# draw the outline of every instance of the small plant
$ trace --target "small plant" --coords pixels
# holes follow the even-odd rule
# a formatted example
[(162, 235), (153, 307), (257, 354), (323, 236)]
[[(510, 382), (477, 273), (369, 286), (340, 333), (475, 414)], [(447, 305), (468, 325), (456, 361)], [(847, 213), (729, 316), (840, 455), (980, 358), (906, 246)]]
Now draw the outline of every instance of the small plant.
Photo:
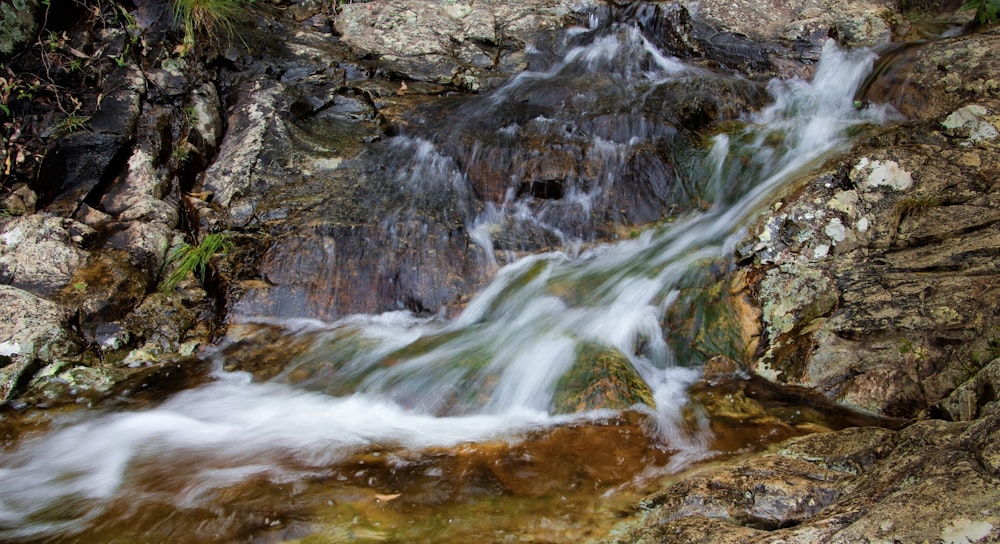
[(172, 251), (167, 264), (176, 266), (175, 270), (161, 283), (161, 289), (167, 293), (172, 292), (177, 286), (192, 271), (203, 284), (206, 280), (207, 264), (214, 255), (223, 254), (232, 249), (233, 243), (228, 233), (213, 233), (205, 236), (198, 245), (194, 246), (186, 243), (177, 247)]
[(243, 15), (243, 0), (173, 0), (173, 16), (175, 24), (184, 29), (184, 42), (181, 50), (185, 52), (193, 47), (196, 34), (200, 33), (211, 39), (218, 37), (220, 33), (232, 36), (233, 30), (233, 23)]
[(90, 119), (90, 116), (84, 116), (72, 114), (61, 120), (56, 127), (56, 132), (60, 134), (72, 133), (85, 128)]
[(940, 206), (941, 202), (939, 198), (931, 195), (914, 196), (900, 200), (895, 206), (895, 211), (900, 220), (907, 217), (913, 217), (931, 208)]
[(175, 164), (179, 166), (186, 164), (190, 158), (191, 145), (184, 139), (172, 152), (171, 157)]
[(1000, 0), (967, 0), (961, 9), (967, 11), (976, 10), (975, 21), (980, 24), (994, 24), (1000, 21)]

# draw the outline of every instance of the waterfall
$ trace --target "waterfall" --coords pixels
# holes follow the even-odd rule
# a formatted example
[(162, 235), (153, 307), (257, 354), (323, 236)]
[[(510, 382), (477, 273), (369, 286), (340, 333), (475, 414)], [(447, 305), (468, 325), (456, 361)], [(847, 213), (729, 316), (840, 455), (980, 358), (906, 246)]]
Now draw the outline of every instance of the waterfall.
[[(705, 267), (727, 263), (740, 226), (785, 183), (847, 146), (849, 127), (884, 121), (885, 110), (855, 108), (851, 98), (874, 58), (869, 52), (843, 52), (830, 44), (812, 81), (775, 81), (770, 85), (771, 105), (745, 119), (745, 129), (714, 137), (691, 184), (709, 205), (616, 244), (574, 245), (497, 265), (495, 277), (456, 318), (418, 317), (405, 312), (352, 316), (333, 323), (286, 324), (290, 332), (308, 339), (311, 349), (293, 359), (285, 373), (267, 384), (254, 381), (247, 373), (216, 371), (212, 383), (181, 392), (150, 409), (121, 412), (79, 411), (57, 419), (46, 432), (27, 437), (0, 459), (0, 540), (33, 539), (79, 532), (118, 504), (165, 503), (176, 509), (211, 508), (219, 489), (259, 478), (277, 485), (330, 476), (328, 467), (370, 449), (419, 450), (498, 440), (514, 444), (530, 433), (576, 422), (615, 417), (607, 409), (567, 415), (550, 413), (559, 378), (572, 368), (581, 345), (602, 345), (625, 357), (652, 392), (653, 403), (635, 408), (648, 416), (661, 443), (694, 459), (705, 453), (704, 437), (680, 424), (686, 389), (699, 375), (697, 367), (680, 358), (663, 338), (662, 320), (681, 297), (681, 288), (704, 274)], [(633, 31), (619, 29), (626, 37), (610, 35), (571, 49), (566, 59), (546, 70), (521, 75), (478, 104), (487, 109), (526, 85), (576, 69), (601, 70), (616, 66), (624, 43), (630, 53), (650, 55), (641, 74), (655, 85), (693, 69), (663, 55)], [(470, 228), (487, 248), (495, 209), (468, 210)], [(448, 170), (430, 142), (415, 142), (418, 168)], [(526, 220), (544, 221), (544, 210), (526, 210)], [(608, 149), (630, 144), (606, 141)], [(518, 205), (511, 195), (504, 206)]]

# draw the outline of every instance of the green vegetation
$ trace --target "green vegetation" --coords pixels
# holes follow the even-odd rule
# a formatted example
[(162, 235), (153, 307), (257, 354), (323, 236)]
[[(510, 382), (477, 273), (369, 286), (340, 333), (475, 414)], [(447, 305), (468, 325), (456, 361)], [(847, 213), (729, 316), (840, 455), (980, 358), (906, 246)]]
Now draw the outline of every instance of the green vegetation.
[(34, 37), (37, 27), (35, 19), (35, 5), (27, 0), (11, 0), (0, 4), (0, 54), (10, 54), (18, 47)]
[(161, 289), (168, 293), (174, 290), (177, 286), (188, 274), (193, 272), (203, 284), (206, 279), (207, 265), (214, 255), (227, 252), (232, 249), (233, 243), (229, 234), (225, 233), (213, 233), (205, 236), (198, 245), (194, 246), (186, 243), (175, 248), (168, 259), (168, 266), (175, 265), (175, 270), (161, 283)]
[(56, 133), (61, 134), (71, 133), (85, 128), (91, 117), (72, 114), (62, 119), (56, 126)]
[(966, 10), (976, 10), (975, 19), (978, 24), (994, 24), (1000, 21), (1000, 0), (967, 0), (961, 9)]
[(182, 46), (182, 52), (186, 52), (194, 45), (196, 35), (200, 34), (214, 40), (222, 33), (230, 37), (233, 33), (233, 24), (244, 15), (244, 5), (247, 0), (173, 0), (173, 16), (175, 24), (184, 29), (184, 42)]

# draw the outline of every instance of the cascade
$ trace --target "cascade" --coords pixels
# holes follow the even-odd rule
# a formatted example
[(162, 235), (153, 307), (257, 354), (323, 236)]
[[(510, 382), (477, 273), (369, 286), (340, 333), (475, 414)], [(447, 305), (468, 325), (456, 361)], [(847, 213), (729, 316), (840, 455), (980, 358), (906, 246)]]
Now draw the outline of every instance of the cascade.
[[(356, 539), (437, 540), (420, 534), (404, 538), (387, 527), (408, 525), (404, 506), (361, 530), (362, 499), (373, 505), (408, 505), (412, 516), (426, 516), (437, 504), (489, 504), (489, 510), (447, 510), (468, 519), (498, 509), (510, 497), (569, 496), (569, 503), (580, 501), (574, 487), (592, 487), (591, 498), (713, 456), (705, 426), (685, 414), (686, 390), (698, 378), (701, 360), (670, 344), (662, 326), (671, 313), (689, 312), (687, 291), (727, 268), (742, 225), (787, 183), (848, 146), (851, 128), (884, 121), (889, 112), (876, 106), (858, 110), (851, 97), (869, 71), (874, 55), (837, 50), (831, 43), (811, 81), (774, 81), (767, 88), (770, 103), (703, 147), (691, 146), (670, 175), (688, 204), (669, 220), (613, 244), (582, 238), (579, 222), (603, 220), (618, 177), (629, 174), (628, 158), (644, 145), (667, 145), (679, 138), (676, 128), (631, 115), (654, 107), (654, 98), (683, 80), (733, 77), (684, 63), (659, 50), (632, 25), (595, 23), (567, 34), (574, 42), (562, 59), (518, 76), (492, 93), (466, 101), (447, 121), (424, 131), (401, 134), (378, 146), (389, 174), (419, 194), (426, 183), (447, 184), (461, 203), (476, 184), (458, 169), (534, 131), (573, 130), (566, 113), (531, 108), (531, 100), (557, 90), (561, 82), (613, 74), (610, 84), (628, 80), (632, 111), (606, 112), (578, 141), (599, 171), (556, 181), (527, 168), (511, 174), (512, 185), (481, 206), (456, 209), (495, 272), (492, 279), (455, 317), (404, 312), (349, 316), (335, 321), (270, 321), (306, 347), (290, 355), (284, 372), (268, 382), (225, 370), (226, 349), (211, 354), (218, 366), (209, 383), (176, 394), (159, 404), (132, 411), (74, 410), (0, 457), (0, 539), (5, 541), (102, 541), (140, 526), (142, 533), (177, 538), (232, 539), (295, 525), (291, 520), (312, 516), (314, 523), (274, 534), (277, 541), (316, 532)], [(586, 406), (581, 411), (559, 405), (566, 379), (587, 349), (612, 355), (634, 375), (635, 395), (620, 399), (625, 409)], [(554, 240), (544, 252), (499, 251), (492, 235), (511, 221)], [(540, 472), (566, 470), (564, 494), (537, 481)], [(603, 472), (593, 479), (573, 474), (572, 463), (594, 458)], [(573, 94), (567, 112), (600, 107), (600, 100)], [(513, 527), (490, 527), (494, 533), (447, 536), (488, 540)], [(575, 444), (574, 432), (593, 438), (572, 452), (552, 442)], [(405, 223), (407, 210), (387, 210), (386, 221)], [(467, 133), (486, 134), (486, 143), (467, 143)], [(609, 468), (627, 462), (634, 467), (619, 474)], [(186, 529), (171, 528), (171, 520), (184, 517)], [(426, 529), (444, 540), (445, 525)], [(543, 460), (545, 451), (570, 464)]]

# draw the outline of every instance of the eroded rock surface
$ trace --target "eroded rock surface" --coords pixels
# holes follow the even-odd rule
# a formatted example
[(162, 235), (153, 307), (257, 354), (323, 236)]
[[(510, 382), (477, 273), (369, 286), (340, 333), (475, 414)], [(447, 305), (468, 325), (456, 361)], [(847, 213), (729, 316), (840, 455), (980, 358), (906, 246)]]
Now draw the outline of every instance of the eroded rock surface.
[(609, 542), (653, 544), (704, 542), (741, 543), (794, 543), (885, 541), (992, 542), (1000, 538), (1000, 490), (995, 455), (1000, 425), (1000, 407), (994, 402), (976, 423), (951, 423), (934, 420), (918, 422), (898, 432), (871, 427), (808, 435), (784, 442), (775, 452), (706, 468), (683, 476), (641, 504), (641, 524)]

